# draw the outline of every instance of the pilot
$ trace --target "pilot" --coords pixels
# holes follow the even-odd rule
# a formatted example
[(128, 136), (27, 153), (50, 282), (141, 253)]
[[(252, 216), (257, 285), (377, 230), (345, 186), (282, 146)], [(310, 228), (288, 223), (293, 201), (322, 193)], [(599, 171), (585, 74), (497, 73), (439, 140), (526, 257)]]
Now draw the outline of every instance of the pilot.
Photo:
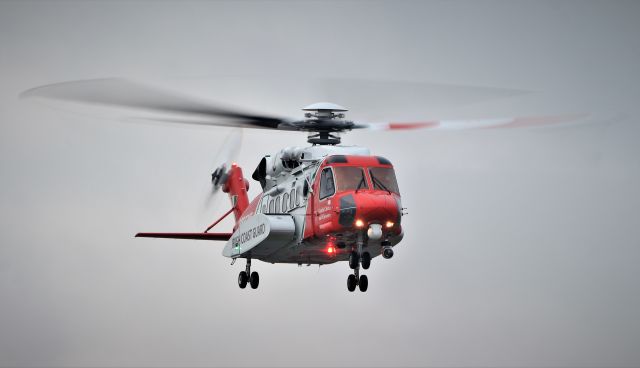
[(322, 173), (326, 174), (324, 176), (324, 182), (322, 186), (326, 188), (325, 193), (334, 193), (335, 191), (334, 185), (333, 174), (332, 170), (327, 170)]

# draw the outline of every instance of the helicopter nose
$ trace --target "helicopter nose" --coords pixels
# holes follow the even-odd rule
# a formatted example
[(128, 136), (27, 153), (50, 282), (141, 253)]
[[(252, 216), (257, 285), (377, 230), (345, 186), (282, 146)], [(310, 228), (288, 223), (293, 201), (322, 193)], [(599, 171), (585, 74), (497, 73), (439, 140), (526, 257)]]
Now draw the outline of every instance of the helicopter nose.
[(353, 226), (364, 229), (369, 228), (371, 224), (380, 224), (384, 230), (396, 227), (400, 222), (400, 207), (399, 200), (393, 195), (385, 193), (356, 193), (342, 197), (340, 201), (340, 212), (339, 221), (342, 226), (349, 227)]

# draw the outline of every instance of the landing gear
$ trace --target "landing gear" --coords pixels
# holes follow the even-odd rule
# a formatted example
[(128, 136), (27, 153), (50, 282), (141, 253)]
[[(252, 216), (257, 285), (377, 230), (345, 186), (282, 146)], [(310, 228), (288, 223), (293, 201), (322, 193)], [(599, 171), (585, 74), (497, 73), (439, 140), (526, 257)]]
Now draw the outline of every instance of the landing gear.
[(256, 272), (251, 272), (251, 258), (247, 258), (247, 263), (245, 271), (240, 271), (238, 278), (238, 284), (241, 289), (246, 288), (248, 282), (252, 289), (257, 289), (259, 284), (259, 274)]
[(357, 285), (361, 292), (366, 292), (368, 288), (368, 277), (365, 275), (360, 275), (360, 265), (364, 269), (369, 269), (371, 258), (370, 253), (362, 251), (363, 243), (363, 238), (362, 234), (359, 234), (357, 242), (357, 249), (352, 251), (349, 256), (349, 267), (355, 271), (347, 277), (347, 287), (350, 293), (351, 292), (355, 291)]

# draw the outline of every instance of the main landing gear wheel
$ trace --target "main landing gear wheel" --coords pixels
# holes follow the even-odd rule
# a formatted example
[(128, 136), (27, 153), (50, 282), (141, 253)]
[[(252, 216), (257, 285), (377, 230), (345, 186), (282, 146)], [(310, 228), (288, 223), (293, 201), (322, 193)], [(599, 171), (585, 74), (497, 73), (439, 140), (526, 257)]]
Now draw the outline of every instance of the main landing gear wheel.
[(368, 277), (365, 275), (361, 275), (359, 278), (358, 282), (358, 286), (361, 292), (366, 292), (368, 288)]
[(258, 287), (259, 283), (259, 276), (257, 272), (252, 272), (249, 279), (249, 282), (252, 289), (256, 289)]
[(351, 292), (355, 291), (357, 284), (357, 280), (355, 275), (353, 274), (352, 274), (348, 276), (347, 283), (347, 287), (350, 292)]
[(238, 284), (241, 289), (246, 288), (248, 282), (252, 289), (256, 289), (259, 284), (259, 276), (257, 272), (251, 272), (251, 258), (247, 258), (247, 262), (246, 266), (245, 271), (241, 271), (238, 277)]
[(239, 274), (238, 279), (238, 284), (241, 289), (244, 289), (247, 285), (248, 280), (249, 278), (246, 272), (245, 271), (241, 271)]
[(366, 252), (364, 252), (361, 257), (361, 261), (362, 267), (363, 269), (367, 269), (370, 267), (371, 259), (370, 253)]
[(359, 262), (359, 257), (357, 252), (353, 251), (352, 251), (349, 256), (349, 264), (350, 268), (356, 270), (354, 269), (358, 268)]

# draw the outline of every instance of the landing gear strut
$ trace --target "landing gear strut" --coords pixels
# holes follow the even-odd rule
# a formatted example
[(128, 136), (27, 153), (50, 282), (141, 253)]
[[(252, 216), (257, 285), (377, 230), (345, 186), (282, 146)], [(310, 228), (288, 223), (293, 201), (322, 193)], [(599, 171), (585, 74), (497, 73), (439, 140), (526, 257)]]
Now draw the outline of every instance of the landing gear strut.
[(256, 272), (251, 272), (251, 258), (247, 258), (247, 262), (245, 271), (240, 271), (238, 278), (238, 284), (241, 289), (246, 288), (248, 282), (252, 289), (256, 289), (259, 284), (259, 274)]

